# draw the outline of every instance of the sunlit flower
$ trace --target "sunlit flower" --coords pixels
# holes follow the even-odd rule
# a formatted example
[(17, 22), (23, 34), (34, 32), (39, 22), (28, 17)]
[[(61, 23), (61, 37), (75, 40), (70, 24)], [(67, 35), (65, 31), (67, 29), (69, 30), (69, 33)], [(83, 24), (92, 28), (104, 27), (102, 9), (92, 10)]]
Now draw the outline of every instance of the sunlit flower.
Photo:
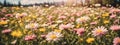
[(114, 38), (113, 43), (113, 45), (119, 45), (120, 43), (120, 38), (119, 37), (115, 37), (117, 38)]
[(64, 36), (60, 33), (56, 32), (49, 32), (46, 36), (46, 40), (49, 41), (57, 41), (61, 39), (61, 37), (62, 37)]
[(90, 17), (86, 16), (82, 16), (84, 17), (78, 18), (76, 20), (77, 23), (81, 23), (86, 22), (90, 20)]
[(21, 31), (19, 30), (14, 30), (16, 31), (12, 31), (11, 35), (14, 37), (21, 37), (23, 35)]
[(39, 27), (39, 24), (37, 23), (30, 23), (26, 25), (25, 28), (30, 29), (35, 29)]
[(105, 35), (108, 31), (105, 27), (101, 26), (102, 27), (95, 28), (92, 32), (94, 36), (100, 36)]
[(95, 39), (93, 38), (89, 38), (85, 41), (88, 43), (91, 43), (95, 41)]
[(118, 25), (113, 25), (109, 28), (114, 31), (120, 30), (120, 26)]
[(34, 34), (30, 35), (26, 35), (24, 39), (25, 40), (27, 41), (32, 40), (36, 38), (36, 35)]
[(73, 29), (77, 32), (75, 33), (79, 35), (79, 36), (84, 35), (82, 34), (86, 31), (85, 30), (84, 28), (79, 28), (77, 29)]
[(1, 31), (3, 32), (1, 33), (8, 33), (12, 31), (11, 29), (6, 29)]

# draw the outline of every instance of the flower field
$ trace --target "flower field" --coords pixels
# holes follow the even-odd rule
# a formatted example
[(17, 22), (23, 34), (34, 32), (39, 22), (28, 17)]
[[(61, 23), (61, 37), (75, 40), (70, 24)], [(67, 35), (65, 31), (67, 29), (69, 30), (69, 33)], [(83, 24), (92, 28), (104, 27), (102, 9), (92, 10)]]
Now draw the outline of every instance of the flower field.
[(48, 8), (36, 6), (37, 7), (4, 7), (0, 8), (0, 41), (0, 45), (2, 44), (3, 45), (119, 45), (120, 43), (120, 10), (119, 8), (109, 7), (99, 7), (95, 8), (85, 7), (56, 7), (52, 6)]

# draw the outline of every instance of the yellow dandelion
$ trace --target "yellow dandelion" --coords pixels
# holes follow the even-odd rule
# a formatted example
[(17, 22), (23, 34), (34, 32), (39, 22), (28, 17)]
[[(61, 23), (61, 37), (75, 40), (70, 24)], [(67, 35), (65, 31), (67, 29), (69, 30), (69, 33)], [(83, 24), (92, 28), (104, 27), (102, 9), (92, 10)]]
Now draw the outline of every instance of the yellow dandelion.
[(96, 40), (93, 38), (89, 38), (85, 41), (88, 43), (91, 43)]
[(14, 37), (21, 37), (23, 35), (21, 31), (19, 30), (14, 30), (16, 31), (12, 31), (11, 35)]

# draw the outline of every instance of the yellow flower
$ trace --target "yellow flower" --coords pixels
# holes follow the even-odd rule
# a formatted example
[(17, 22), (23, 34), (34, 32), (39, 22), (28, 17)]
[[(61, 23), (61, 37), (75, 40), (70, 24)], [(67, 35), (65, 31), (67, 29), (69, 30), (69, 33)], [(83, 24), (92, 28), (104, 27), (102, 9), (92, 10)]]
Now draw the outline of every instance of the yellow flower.
[(45, 32), (47, 30), (44, 28), (40, 28), (39, 31), (41, 32)]
[(109, 15), (109, 13), (106, 13), (101, 15), (104, 17), (110, 16)]
[(21, 31), (19, 30), (14, 30), (16, 31), (12, 31), (11, 35), (14, 37), (21, 37), (23, 35)]
[(61, 30), (57, 29), (53, 30), (56, 32), (61, 32)]
[(3, 25), (9, 23), (6, 21), (0, 21), (0, 25)]
[(91, 43), (96, 40), (93, 38), (89, 38), (85, 41), (88, 43)]
[(80, 24), (77, 24), (76, 28), (79, 28), (80, 26)]
[(109, 20), (104, 20), (104, 24), (110, 23), (109, 22)]

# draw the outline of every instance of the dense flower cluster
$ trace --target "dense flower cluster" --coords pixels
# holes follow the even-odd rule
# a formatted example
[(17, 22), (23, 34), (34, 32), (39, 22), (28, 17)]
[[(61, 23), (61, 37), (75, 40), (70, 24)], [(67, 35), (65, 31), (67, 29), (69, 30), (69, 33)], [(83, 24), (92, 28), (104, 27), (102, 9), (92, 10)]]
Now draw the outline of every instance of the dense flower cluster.
[(0, 32), (1, 30), (0, 37), (0, 43), (7, 45), (12, 45), (10, 44), (19, 45), (119, 45), (120, 43), (120, 9), (112, 7), (111, 8), (105, 7), (89, 8), (91, 7), (55, 7), (53, 6), (48, 8), (38, 7), (40, 6), (37, 6), (33, 7), (6, 7), (0, 8)]

